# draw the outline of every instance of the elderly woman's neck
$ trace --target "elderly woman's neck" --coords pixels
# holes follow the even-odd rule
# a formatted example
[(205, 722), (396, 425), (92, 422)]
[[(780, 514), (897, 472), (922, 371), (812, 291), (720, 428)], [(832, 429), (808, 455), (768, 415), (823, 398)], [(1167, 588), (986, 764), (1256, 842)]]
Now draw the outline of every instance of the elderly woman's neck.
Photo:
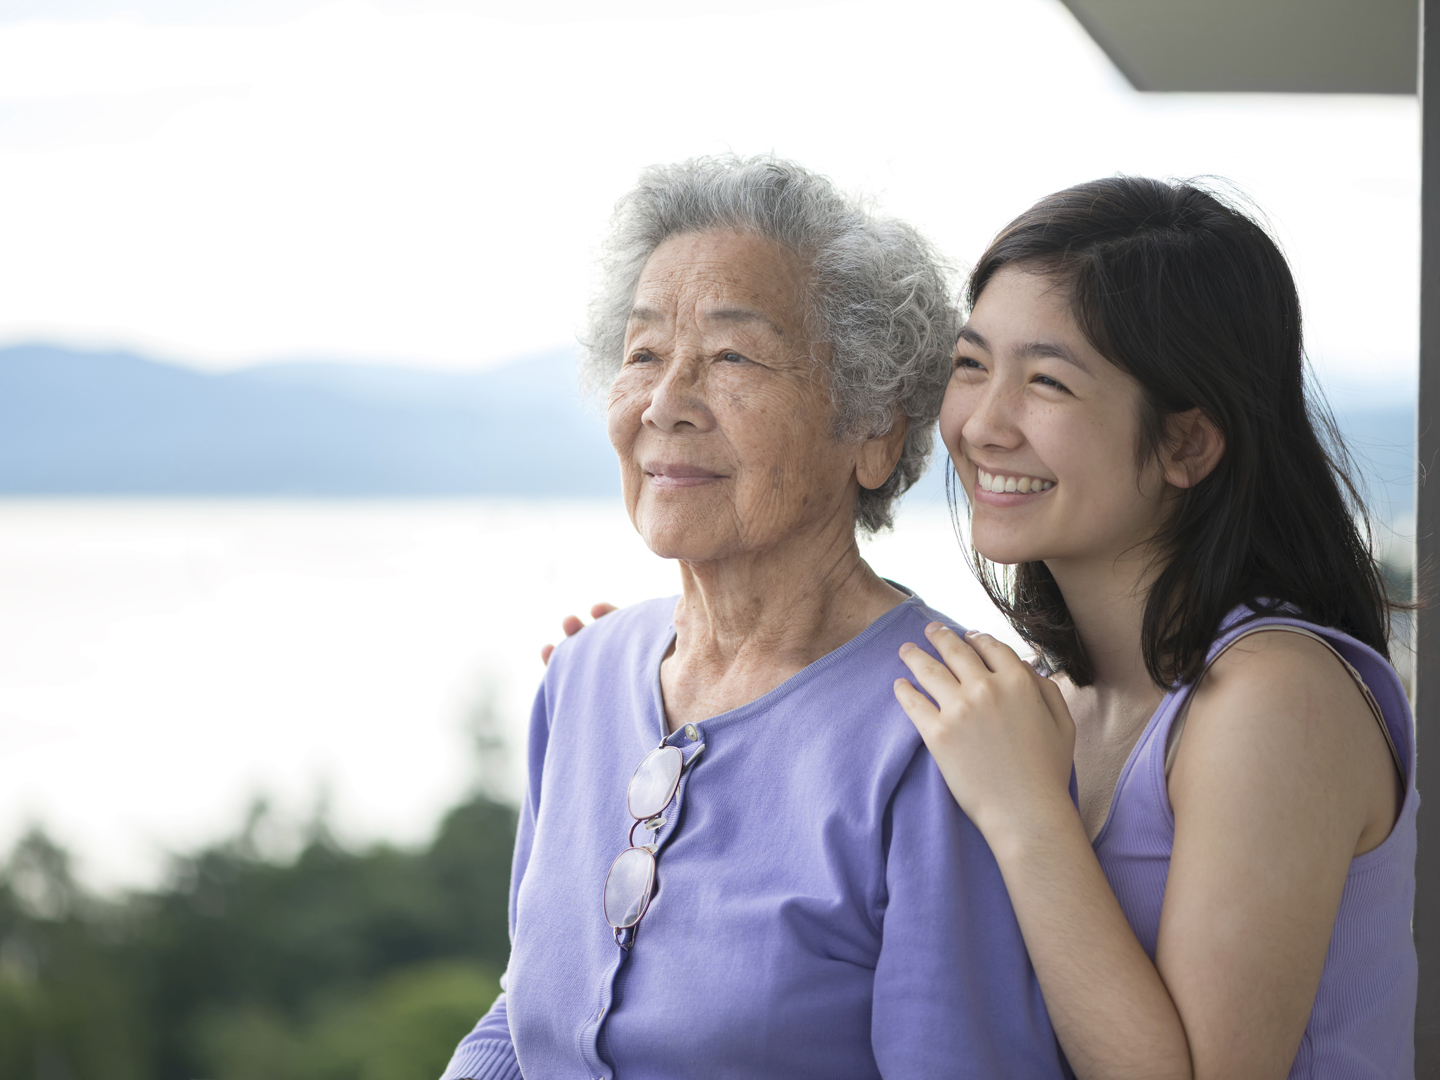
[(738, 558), (697, 565), (682, 563), (683, 594), (675, 611), (676, 643), (662, 665), (661, 679), (670, 730), (737, 708), (769, 692), (805, 667), (854, 638), (880, 616), (904, 600), (905, 595), (885, 582), (862, 560), (852, 535), (816, 550), (815, 537), (801, 538), (761, 558)]

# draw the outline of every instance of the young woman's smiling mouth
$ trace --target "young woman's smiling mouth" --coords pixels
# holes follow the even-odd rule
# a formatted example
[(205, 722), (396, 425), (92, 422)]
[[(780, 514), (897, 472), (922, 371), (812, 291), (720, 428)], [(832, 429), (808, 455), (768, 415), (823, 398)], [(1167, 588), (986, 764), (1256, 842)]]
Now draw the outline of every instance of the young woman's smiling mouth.
[(976, 478), (972, 500), (978, 503), (1000, 507), (1010, 507), (1027, 504), (1053, 489), (1057, 482), (1050, 479), (1013, 471), (1004, 472), (988, 469), (972, 461)]
[(977, 488), (986, 492), (999, 494), (1003, 493), (1038, 494), (1053, 487), (1054, 481), (1025, 475), (993, 473), (977, 467)]

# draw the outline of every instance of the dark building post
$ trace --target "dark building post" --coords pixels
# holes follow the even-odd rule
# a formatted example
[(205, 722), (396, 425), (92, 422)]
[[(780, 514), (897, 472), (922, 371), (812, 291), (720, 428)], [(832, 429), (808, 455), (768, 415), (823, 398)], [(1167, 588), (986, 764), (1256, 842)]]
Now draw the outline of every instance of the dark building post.
[[(1440, 419), (1440, 0), (1420, 0), (1419, 96), (1422, 133), (1420, 351), (1417, 421), (1416, 596), (1421, 599), (1440, 564)], [(1440, 700), (1440, 607), (1416, 612), (1414, 705), (1422, 791), (1433, 794), (1420, 811), (1414, 934), (1419, 957), (1420, 973), (1416, 1036), (1418, 1080), (1440, 1080), (1440, 778)], [(1438, 62), (1435, 73), (1426, 71), (1431, 58)]]

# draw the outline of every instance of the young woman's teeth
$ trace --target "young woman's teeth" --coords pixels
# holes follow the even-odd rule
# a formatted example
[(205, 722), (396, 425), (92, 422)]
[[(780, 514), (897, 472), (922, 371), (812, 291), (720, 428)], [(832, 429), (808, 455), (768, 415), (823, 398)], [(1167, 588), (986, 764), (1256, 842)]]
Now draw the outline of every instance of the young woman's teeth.
[(979, 485), (983, 490), (1000, 493), (1033, 493), (1047, 490), (1054, 486), (1054, 482), (1030, 477), (1005, 476), (978, 470)]

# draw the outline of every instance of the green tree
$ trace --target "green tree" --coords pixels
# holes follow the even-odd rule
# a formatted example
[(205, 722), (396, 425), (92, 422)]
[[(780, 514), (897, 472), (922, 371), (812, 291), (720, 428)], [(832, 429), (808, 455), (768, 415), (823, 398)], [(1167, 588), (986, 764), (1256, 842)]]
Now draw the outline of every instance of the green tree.
[(508, 952), (506, 905), (516, 815), (512, 809), (478, 797), (450, 811), (429, 846), (418, 852), (380, 844), (362, 851), (346, 851), (318, 829), (295, 858), (283, 861), (263, 857), (254, 841), (256, 814), (236, 838), (175, 861), (166, 887), (105, 902), (77, 889), (63, 851), (37, 833), (17, 846), (0, 874), (0, 1080), (244, 1080), (249, 1077), (354, 1080), (434, 1080), (458, 1039), (492, 1002)]

